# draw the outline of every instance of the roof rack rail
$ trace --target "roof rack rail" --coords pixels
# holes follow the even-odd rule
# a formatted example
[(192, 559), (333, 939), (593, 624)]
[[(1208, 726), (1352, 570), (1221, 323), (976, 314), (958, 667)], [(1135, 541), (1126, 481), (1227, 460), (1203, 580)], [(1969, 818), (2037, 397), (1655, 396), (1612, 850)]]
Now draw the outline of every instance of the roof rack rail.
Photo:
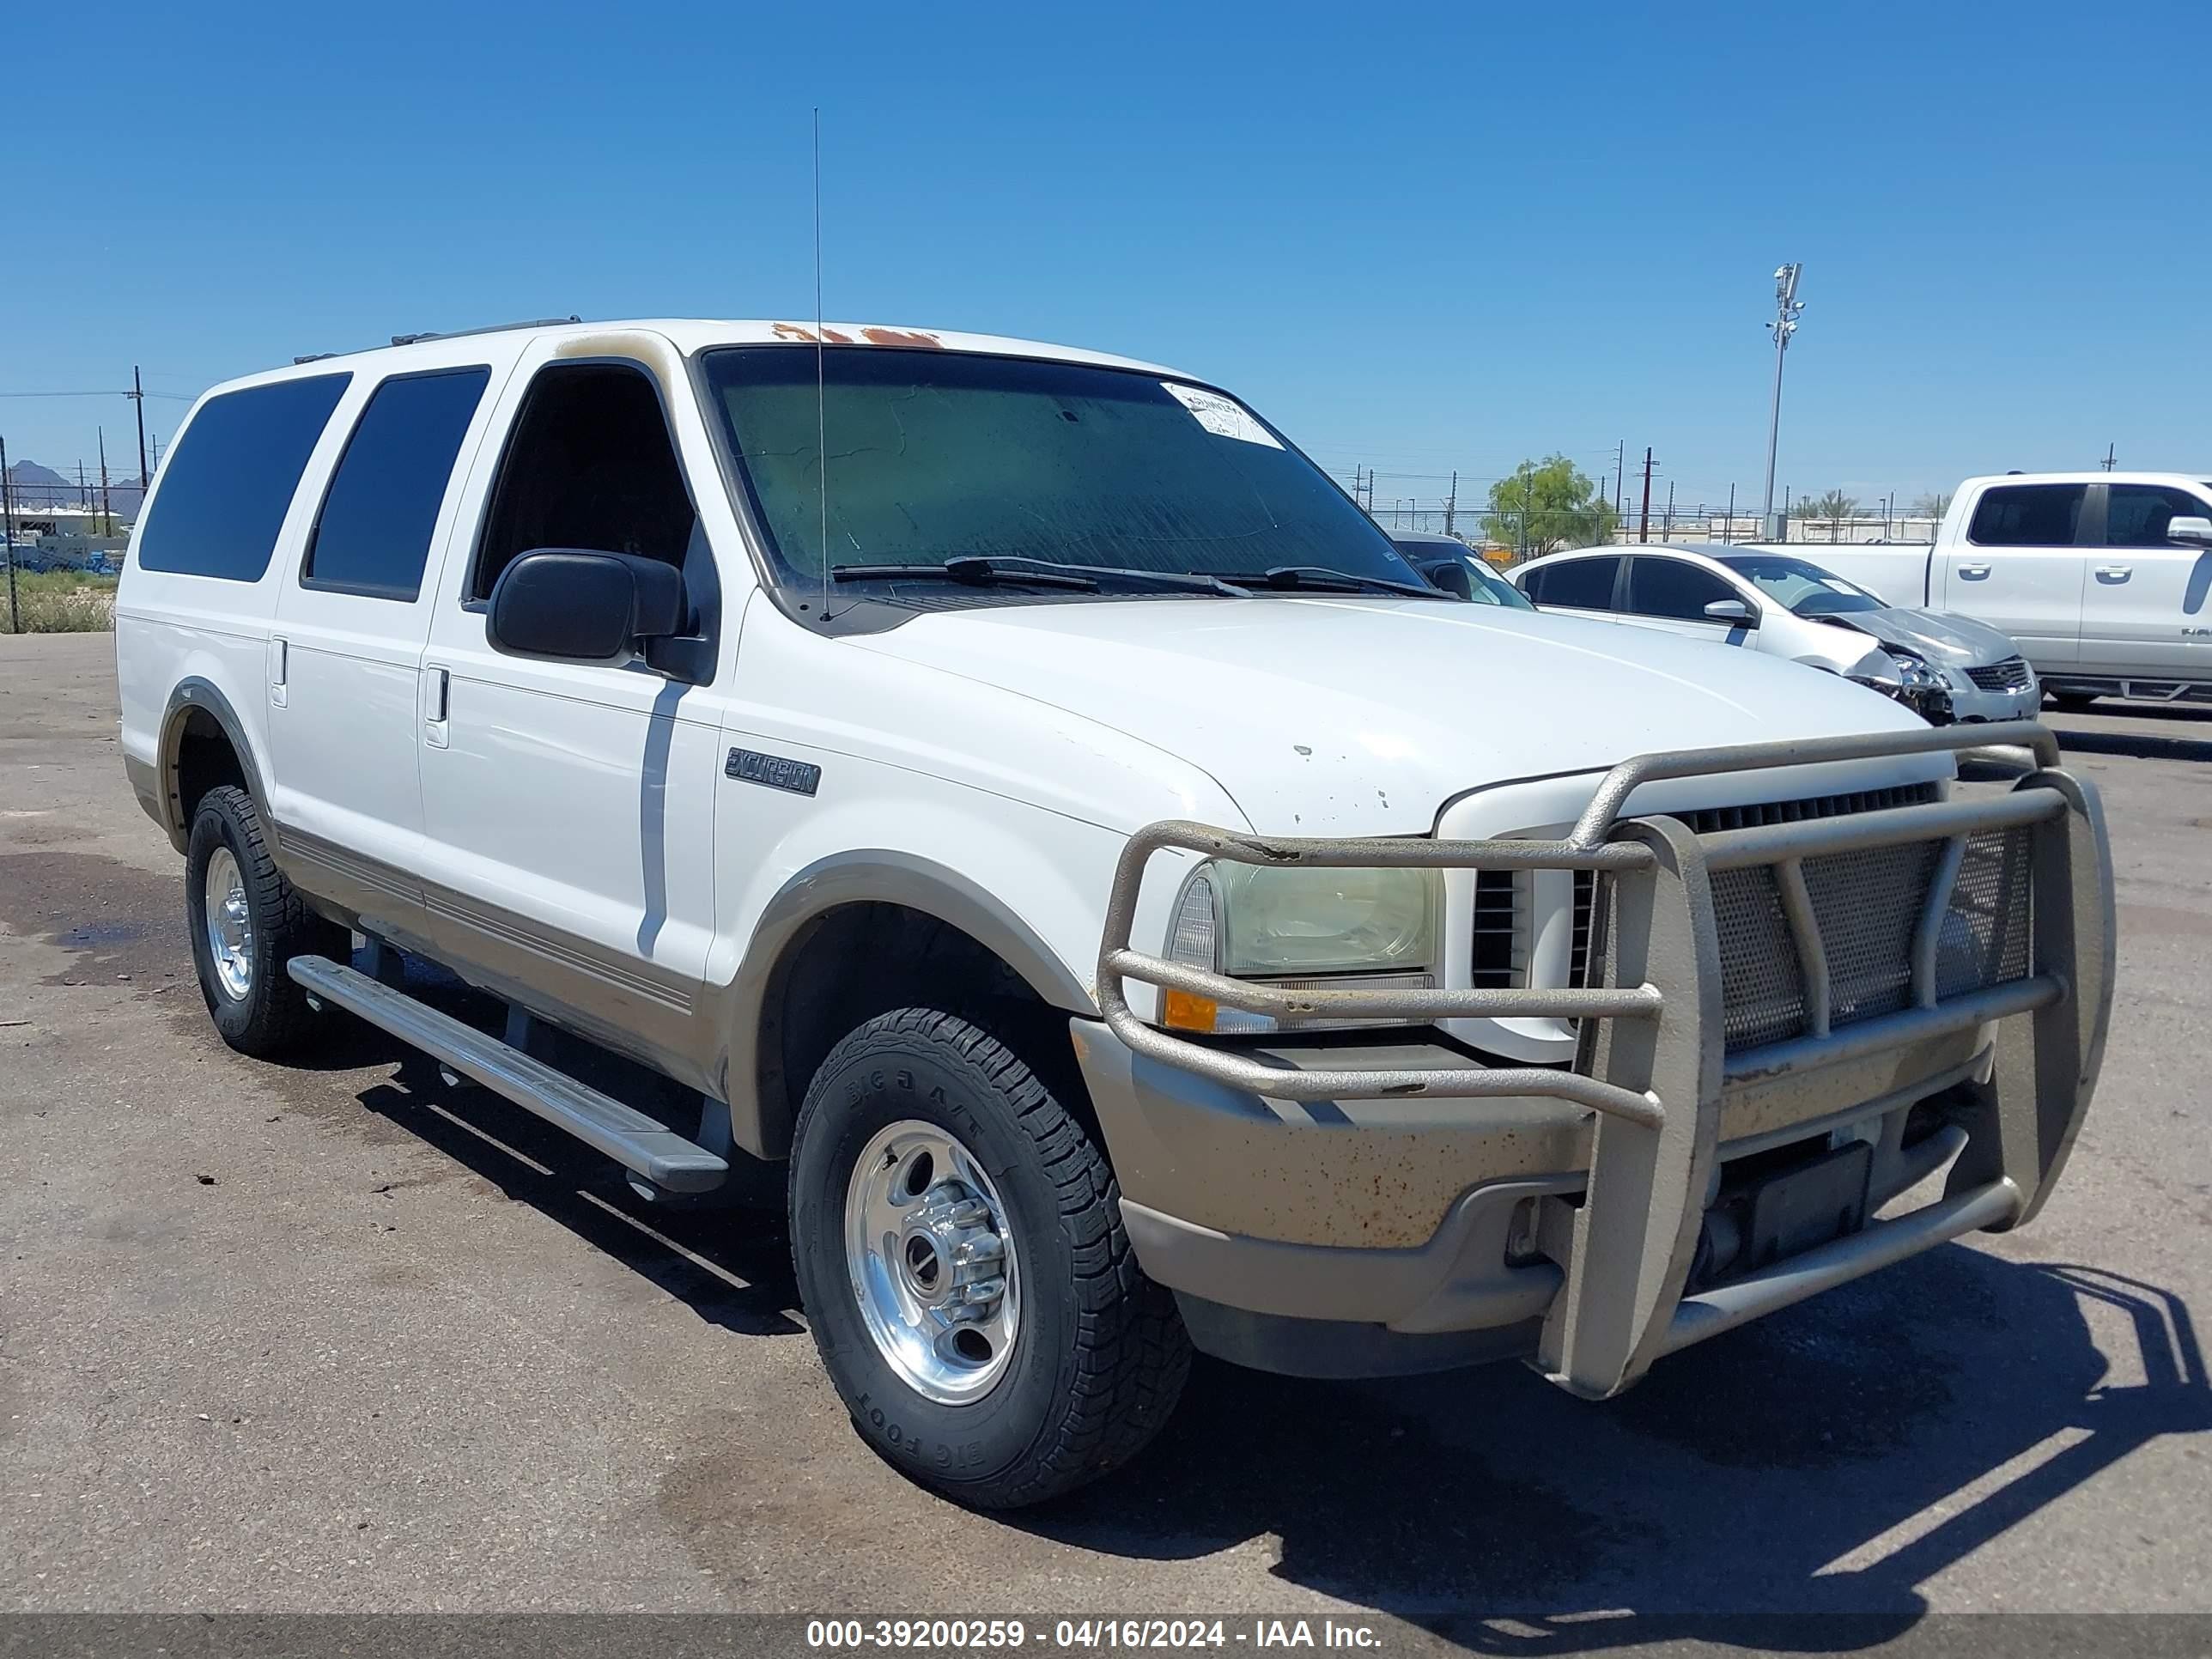
[(303, 365), (331, 358), (338, 355), (333, 352), (320, 352), (295, 356), (292, 361), (295, 366)]
[(580, 317), (574, 314), (565, 317), (536, 319), (447, 331), (427, 331), (391, 336), (391, 345), (397, 347), (428, 341), (493, 332), (580, 323)]

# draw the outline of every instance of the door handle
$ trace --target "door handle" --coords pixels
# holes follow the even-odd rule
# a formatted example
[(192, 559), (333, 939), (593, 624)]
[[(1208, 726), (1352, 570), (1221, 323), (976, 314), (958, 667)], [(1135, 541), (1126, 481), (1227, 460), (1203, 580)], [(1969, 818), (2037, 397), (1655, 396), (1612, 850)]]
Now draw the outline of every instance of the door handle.
[(289, 688), (289, 642), (282, 637), (273, 635), (269, 639), (267, 657), (270, 702), (273, 707), (288, 707)]
[(450, 680), (449, 672), (443, 666), (426, 666), (422, 672), (422, 686), (424, 741), (428, 747), (441, 749), (448, 748), (450, 740), (449, 709)]
[(2095, 573), (2099, 580), (2109, 584), (2116, 584), (2126, 581), (2132, 575), (2132, 566), (2106, 566), (2098, 568)]
[(1991, 567), (1988, 563), (1957, 566), (1957, 574), (1964, 580), (1983, 580), (1990, 574)]

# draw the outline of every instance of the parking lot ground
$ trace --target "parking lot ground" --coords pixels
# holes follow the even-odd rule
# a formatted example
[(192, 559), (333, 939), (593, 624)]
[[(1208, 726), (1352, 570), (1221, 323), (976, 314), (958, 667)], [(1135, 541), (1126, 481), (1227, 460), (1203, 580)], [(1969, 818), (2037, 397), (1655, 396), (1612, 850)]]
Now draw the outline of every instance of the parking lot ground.
[(2212, 1611), (2212, 1402), (2196, 1328), (2212, 1288), (2212, 714), (2136, 709), (2053, 717), (2075, 764), (2104, 790), (2118, 861), (2122, 969), (2103, 1085), (2063, 1183), (2037, 1224), (2014, 1237), (1978, 1236), (1682, 1354), (1612, 1405), (1577, 1403), (1517, 1366), (1366, 1385), (1286, 1382), (1202, 1362), (1170, 1430), (1121, 1475), (1060, 1504), (1005, 1517), (969, 1515), (908, 1484), (862, 1448), (817, 1367), (773, 1214), (661, 1213), (633, 1200), (611, 1168), (492, 1097), (441, 1086), (434, 1067), (363, 1025), (333, 1018), (328, 1048), (297, 1068), (251, 1063), (219, 1044), (201, 1007), (183, 940), (180, 861), (131, 799), (118, 757), (107, 635), (0, 639), (0, 1605), (21, 1610), (736, 1609), (824, 1613), (1357, 1613), (1494, 1651), (1601, 1647), (1717, 1613), (1807, 1609), (1874, 1613), (1881, 1632), (1944, 1611)]

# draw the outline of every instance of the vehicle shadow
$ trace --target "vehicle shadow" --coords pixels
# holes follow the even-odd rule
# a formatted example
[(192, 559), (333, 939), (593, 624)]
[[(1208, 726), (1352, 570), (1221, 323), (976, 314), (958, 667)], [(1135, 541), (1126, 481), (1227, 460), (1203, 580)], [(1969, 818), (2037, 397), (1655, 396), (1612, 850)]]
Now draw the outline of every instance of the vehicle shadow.
[(1518, 1365), (1388, 1383), (1297, 1382), (1201, 1363), (1177, 1419), (1145, 1456), (1116, 1480), (1007, 1523), (1085, 1548), (1142, 1559), (1191, 1559), (1269, 1536), (1279, 1540), (1276, 1577), (1395, 1615), (1460, 1646), (1483, 1651), (1549, 1652), (1677, 1639), (1820, 1650), (1848, 1650), (1893, 1638), (1923, 1617), (1927, 1579), (2160, 1437), (2212, 1429), (2212, 1401), (2187, 1309), (2167, 1291), (2087, 1267), (2019, 1263), (1954, 1244), (1666, 1360), (1637, 1389), (1605, 1406), (1576, 1401)]
[[(327, 1072), (374, 1068), (383, 1073), (356, 1093), (362, 1107), (498, 1189), (508, 1200), (523, 1202), (641, 1275), (711, 1324), (748, 1336), (803, 1333), (780, 1200), (773, 1209), (734, 1212), (731, 1204), (649, 1201), (631, 1190), (623, 1170), (603, 1155), (486, 1089), (446, 1082), (432, 1058), (362, 1020), (341, 1017), (300, 1067)], [(697, 1129), (701, 1097), (655, 1074), (554, 1032), (546, 1032), (549, 1060), (690, 1135)], [(434, 1008), (489, 1031), (499, 1030), (505, 1006), (442, 971), (409, 961), (407, 992)]]

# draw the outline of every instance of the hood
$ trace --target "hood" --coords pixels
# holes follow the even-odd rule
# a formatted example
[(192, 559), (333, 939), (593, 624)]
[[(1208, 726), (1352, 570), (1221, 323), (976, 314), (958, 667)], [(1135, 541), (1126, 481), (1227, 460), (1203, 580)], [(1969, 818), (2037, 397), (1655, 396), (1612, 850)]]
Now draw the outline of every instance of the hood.
[[(930, 613), (853, 643), (1044, 702), (1136, 738), (1206, 771), (1263, 834), (1358, 835), (1427, 833), (1443, 802), (1480, 785), (1604, 769), (1643, 751), (1920, 727), (1920, 720), (1885, 697), (1814, 668), (1653, 632), (1502, 608), (1413, 600), (1271, 596), (1245, 599), (1150, 599), (972, 608)], [(1806, 769), (1781, 788), (1806, 794), (1950, 774), (1948, 757)], [(1714, 805), (1780, 797), (1771, 774), (1702, 784)]]
[(1854, 613), (1820, 620), (1851, 626), (1886, 647), (1895, 646), (1914, 652), (1934, 665), (1957, 667), (1984, 666), (2021, 654), (2016, 643), (2005, 633), (1967, 616), (1918, 608), (1888, 607), (1876, 611)]

